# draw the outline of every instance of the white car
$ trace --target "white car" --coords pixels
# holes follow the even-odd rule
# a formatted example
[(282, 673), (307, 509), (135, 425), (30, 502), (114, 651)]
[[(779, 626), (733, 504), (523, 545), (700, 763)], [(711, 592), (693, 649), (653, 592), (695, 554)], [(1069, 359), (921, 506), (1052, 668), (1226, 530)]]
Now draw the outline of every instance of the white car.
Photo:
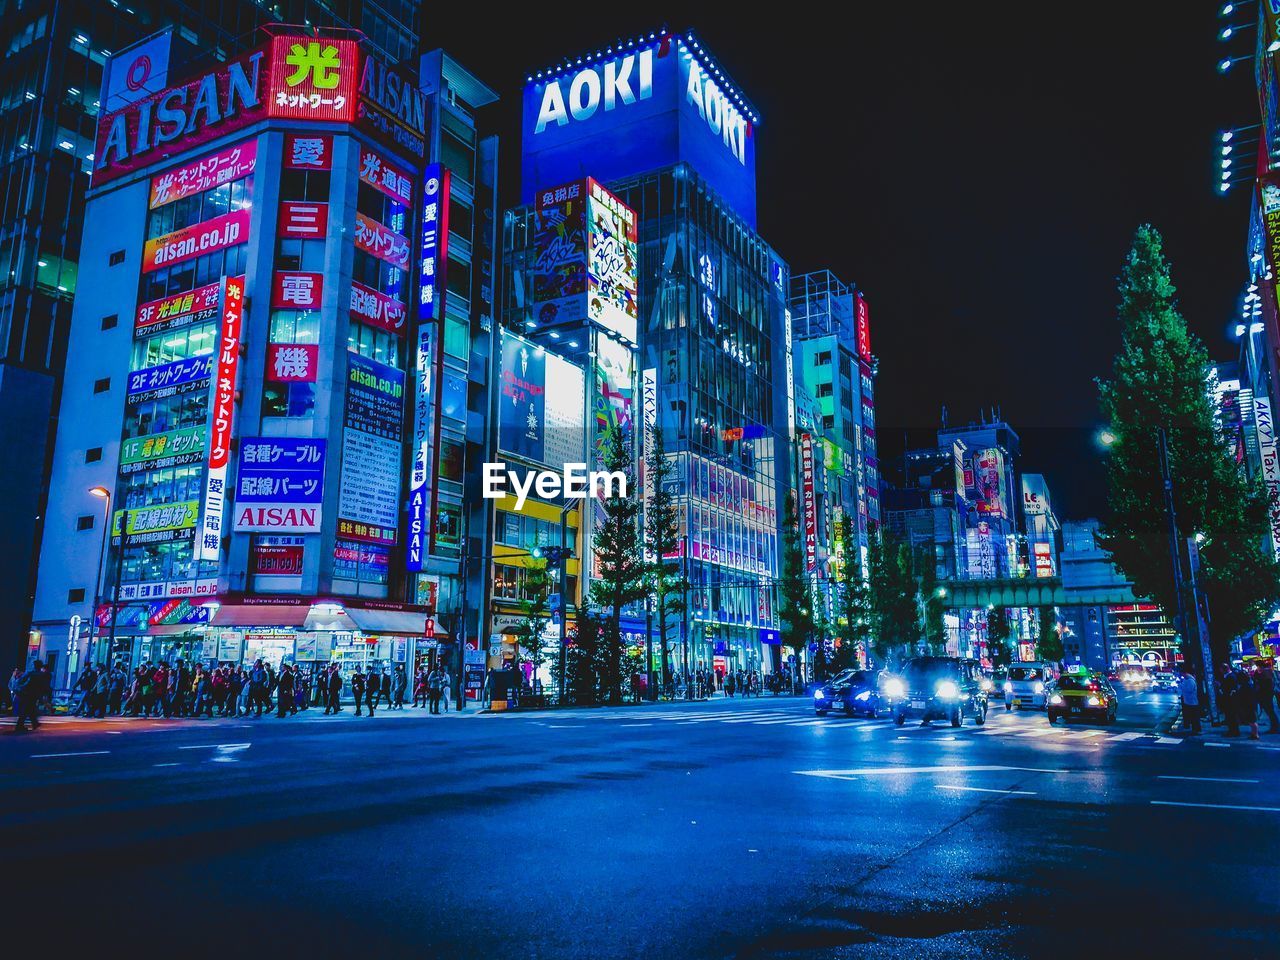
[(1050, 665), (1042, 662), (1022, 662), (1009, 665), (1006, 679), (1003, 685), (1003, 691), (1006, 710), (1011, 711), (1015, 705), (1022, 709), (1046, 709), (1046, 684), (1054, 678), (1055, 674)]
[(1179, 692), (1179, 682), (1177, 676), (1171, 672), (1166, 672), (1162, 671), (1156, 673), (1152, 681), (1151, 688), (1152, 692)]

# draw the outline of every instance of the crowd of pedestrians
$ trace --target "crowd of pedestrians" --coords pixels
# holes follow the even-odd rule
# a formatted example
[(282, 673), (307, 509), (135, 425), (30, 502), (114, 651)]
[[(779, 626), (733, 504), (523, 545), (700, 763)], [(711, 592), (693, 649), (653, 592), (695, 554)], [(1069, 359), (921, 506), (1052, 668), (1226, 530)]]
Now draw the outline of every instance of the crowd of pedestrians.
[[(404, 665), (396, 665), (394, 670), (356, 667), (348, 678), (336, 664), (310, 669), (283, 662), (278, 669), (260, 659), (246, 666), (146, 662), (131, 669), (122, 664), (89, 666), (76, 679), (71, 690), (69, 715), (96, 718), (115, 716), (143, 718), (172, 718), (257, 717), (274, 712), (280, 719), (321, 705), (326, 715), (343, 712), (344, 691), (350, 691), (357, 716), (374, 716), (377, 708), (404, 710), (411, 685)], [(39, 714), (53, 712), (51, 673), (39, 659), (27, 670), (15, 669), (4, 692), (16, 718), (15, 733), (39, 727)], [(417, 671), (412, 687), (412, 706), (428, 708), (433, 715), (450, 710), (451, 676), (443, 666), (423, 667)]]
[[(1268, 734), (1280, 733), (1280, 719), (1277, 715), (1277, 699), (1280, 695), (1274, 670), (1261, 662), (1256, 661), (1240, 666), (1224, 663), (1218, 667), (1215, 686), (1217, 705), (1227, 729), (1224, 735), (1233, 738), (1241, 736), (1241, 727), (1248, 727), (1250, 739), (1259, 739), (1259, 714), (1265, 714), (1268, 719)], [(1184, 667), (1179, 678), (1179, 692), (1182, 716), (1182, 731), (1195, 736), (1202, 732), (1202, 707), (1197, 679), (1190, 669)]]

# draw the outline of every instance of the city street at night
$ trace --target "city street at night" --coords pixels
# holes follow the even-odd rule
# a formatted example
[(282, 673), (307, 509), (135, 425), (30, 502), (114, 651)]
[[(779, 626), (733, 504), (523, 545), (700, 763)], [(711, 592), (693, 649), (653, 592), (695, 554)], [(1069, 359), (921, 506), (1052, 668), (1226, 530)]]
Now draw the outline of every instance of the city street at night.
[(433, 956), (712, 957), (1058, 956), (1064, 940), (1103, 926), (1102, 955), (1262, 956), (1279, 937), (1273, 867), (1280, 852), (1280, 738), (1228, 741), (1212, 730), (1200, 739), (1165, 734), (1175, 700), (1146, 692), (1126, 694), (1115, 726), (1048, 726), (1043, 713), (992, 709), (986, 726), (896, 726), (888, 719), (816, 718), (807, 699), (785, 697), (552, 712), (427, 715), (422, 711), (327, 719), (314, 710), (286, 720), (47, 720), (36, 734), (0, 739), (7, 875), (20, 881), (29, 903), (58, 901), (58, 916), (36, 917), (50, 948), (64, 956), (77, 946), (126, 951), (137, 941), (181, 943), (183, 955), (264, 953), (384, 956), (392, 949)]

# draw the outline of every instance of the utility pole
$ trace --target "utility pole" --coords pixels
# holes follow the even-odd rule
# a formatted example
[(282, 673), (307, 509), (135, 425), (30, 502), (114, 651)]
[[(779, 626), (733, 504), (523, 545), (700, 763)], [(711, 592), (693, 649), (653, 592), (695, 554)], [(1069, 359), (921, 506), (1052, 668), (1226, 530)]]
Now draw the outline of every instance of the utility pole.
[(121, 534), (121, 542), (117, 551), (114, 593), (109, 633), (108, 650), (108, 659), (114, 655), (118, 612), (119, 612), (121, 582), (122, 578), (123, 554), (126, 541), (129, 518), (129, 509), (126, 505), (122, 511)]

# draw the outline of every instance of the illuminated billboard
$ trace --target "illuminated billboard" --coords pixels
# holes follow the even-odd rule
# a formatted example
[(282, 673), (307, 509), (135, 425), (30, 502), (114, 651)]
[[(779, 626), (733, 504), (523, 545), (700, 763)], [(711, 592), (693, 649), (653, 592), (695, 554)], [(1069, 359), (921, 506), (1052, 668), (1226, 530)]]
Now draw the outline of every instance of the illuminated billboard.
[(638, 266), (636, 214), (596, 181), (589, 179), (587, 183), (587, 315), (589, 320), (618, 334), (631, 343), (637, 343), (638, 298)]
[(567, 463), (585, 463), (584, 413), (585, 409), (585, 375), (581, 368), (518, 336), (503, 331), (501, 353), (498, 440), (498, 450), (535, 462), (557, 467)]
[(989, 448), (980, 452), (975, 458), (975, 479), (977, 490), (976, 507), (977, 513), (992, 517), (1002, 517), (1007, 516), (1004, 499), (1004, 468), (1003, 455), (999, 449)]
[(754, 111), (692, 33), (681, 36), (655, 34), (614, 55), (537, 75), (525, 88), (523, 104), (522, 202), (529, 203), (547, 186), (580, 178), (584, 172), (604, 182), (686, 162), (754, 229), (756, 221)]

